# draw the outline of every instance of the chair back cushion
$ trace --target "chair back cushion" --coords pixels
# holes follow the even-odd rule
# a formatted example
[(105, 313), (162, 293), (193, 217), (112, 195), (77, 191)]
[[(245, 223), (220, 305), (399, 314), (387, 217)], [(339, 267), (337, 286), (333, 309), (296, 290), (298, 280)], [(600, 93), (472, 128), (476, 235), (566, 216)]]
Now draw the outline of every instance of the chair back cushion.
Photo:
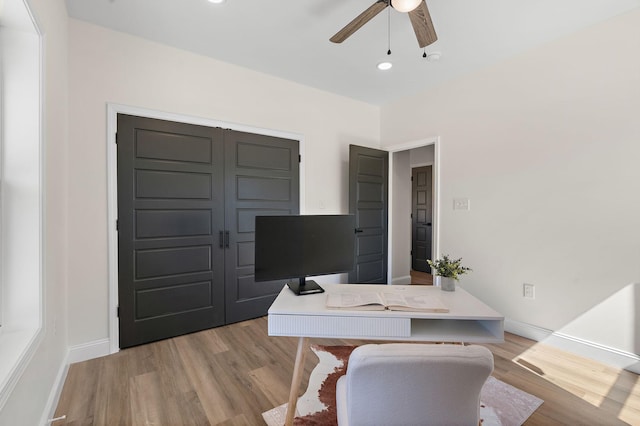
[(474, 345), (469, 346), (445, 344), (441, 345), (400, 343), (396, 344), (364, 345), (355, 349), (350, 356), (346, 375), (341, 380), (336, 392), (339, 424), (353, 426), (370, 425), (477, 425), (479, 420), (479, 400), (481, 388), (493, 370), (493, 354), (485, 347)]

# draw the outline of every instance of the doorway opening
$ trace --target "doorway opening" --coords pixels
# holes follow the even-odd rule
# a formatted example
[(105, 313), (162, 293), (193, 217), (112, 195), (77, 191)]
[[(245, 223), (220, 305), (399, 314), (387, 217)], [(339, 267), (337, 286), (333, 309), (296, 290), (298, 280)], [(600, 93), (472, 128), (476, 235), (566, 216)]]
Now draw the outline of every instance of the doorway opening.
[[(392, 284), (432, 284), (432, 278), (426, 259), (437, 258), (439, 249), (439, 138), (432, 138), (386, 148), (390, 152), (389, 251), (389, 273), (388, 282)], [(413, 187), (412, 173), (430, 171), (430, 182), (428, 182), (427, 175), (423, 174), (419, 179), (425, 179), (417, 189)], [(419, 203), (414, 203), (414, 192), (416, 197), (423, 197)], [(426, 187), (431, 190), (419, 194)], [(418, 265), (415, 265), (415, 257), (418, 257)], [(419, 178), (414, 175), (414, 181)]]

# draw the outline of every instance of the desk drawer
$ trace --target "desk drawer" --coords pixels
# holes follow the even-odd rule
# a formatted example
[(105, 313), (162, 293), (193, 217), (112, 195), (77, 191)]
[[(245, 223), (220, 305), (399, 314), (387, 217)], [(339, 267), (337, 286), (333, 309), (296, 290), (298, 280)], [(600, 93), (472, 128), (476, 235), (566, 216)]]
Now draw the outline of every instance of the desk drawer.
[(287, 315), (269, 314), (268, 319), (268, 335), (273, 336), (289, 336), (335, 338), (357, 339), (376, 338), (384, 338), (388, 339), (399, 338), (407, 338), (411, 336), (411, 322), (409, 318), (376, 318), (355, 316)]

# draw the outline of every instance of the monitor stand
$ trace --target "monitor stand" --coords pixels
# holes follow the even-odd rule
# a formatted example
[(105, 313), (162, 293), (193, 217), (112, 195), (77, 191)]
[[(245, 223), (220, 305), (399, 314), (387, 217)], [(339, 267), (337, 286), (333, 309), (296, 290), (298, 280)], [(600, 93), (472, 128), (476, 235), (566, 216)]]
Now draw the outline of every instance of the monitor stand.
[(318, 285), (315, 281), (311, 280), (306, 281), (304, 276), (297, 281), (291, 281), (287, 283), (288, 287), (297, 295), (303, 295), (320, 293), (324, 292), (324, 289)]

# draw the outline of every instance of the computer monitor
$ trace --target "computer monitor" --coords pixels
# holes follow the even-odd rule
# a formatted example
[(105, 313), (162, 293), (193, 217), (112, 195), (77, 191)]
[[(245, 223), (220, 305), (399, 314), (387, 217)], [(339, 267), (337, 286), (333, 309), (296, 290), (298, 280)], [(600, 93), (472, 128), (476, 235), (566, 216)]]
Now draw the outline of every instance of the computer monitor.
[(354, 268), (355, 250), (355, 217), (351, 215), (292, 215), (288, 216), (257, 216), (255, 230), (255, 281), (290, 280), (287, 284), (296, 294), (310, 294), (324, 291), (314, 280), (306, 280), (306, 277), (348, 272)]

